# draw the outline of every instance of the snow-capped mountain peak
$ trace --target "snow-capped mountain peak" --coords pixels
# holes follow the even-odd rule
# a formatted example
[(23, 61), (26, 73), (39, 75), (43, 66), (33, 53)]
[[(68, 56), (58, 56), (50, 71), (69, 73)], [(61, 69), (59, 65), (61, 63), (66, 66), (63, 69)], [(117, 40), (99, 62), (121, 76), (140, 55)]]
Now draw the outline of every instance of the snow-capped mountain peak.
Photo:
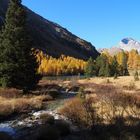
[(132, 38), (125, 38), (123, 39), (122, 39), (118, 46), (120, 48), (126, 51), (131, 51), (133, 49), (137, 50), (140, 54), (140, 42), (137, 41)]

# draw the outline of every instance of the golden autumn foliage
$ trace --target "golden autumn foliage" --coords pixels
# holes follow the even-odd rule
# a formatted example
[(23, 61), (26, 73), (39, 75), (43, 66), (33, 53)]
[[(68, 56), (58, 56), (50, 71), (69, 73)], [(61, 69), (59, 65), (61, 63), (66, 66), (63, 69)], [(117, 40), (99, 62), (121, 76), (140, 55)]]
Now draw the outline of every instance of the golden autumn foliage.
[[(36, 50), (37, 61), (39, 62), (39, 70), (38, 68), (39, 73), (45, 75), (49, 76), (66, 75), (74, 75), (83, 74), (87, 63), (86, 61), (78, 59), (68, 56), (61, 55), (61, 57), (59, 58), (54, 58), (43, 53), (42, 51)], [(117, 61), (120, 67), (121, 66), (123, 65), (123, 58), (124, 53), (125, 53), (126, 59), (128, 65), (128, 69), (137, 70), (139, 70), (140, 68), (140, 54), (135, 50), (131, 50), (130, 52), (119, 52), (116, 56)], [(103, 52), (104, 55), (107, 56), (109, 63), (111, 64), (113, 60), (113, 56), (112, 56), (107, 52)]]
[[(118, 53), (116, 56), (118, 64), (121, 65), (123, 64), (123, 53), (125, 53), (125, 54), (127, 58), (128, 69), (137, 70), (135, 69), (139, 70), (140, 68), (140, 55), (137, 51), (137, 50), (132, 49), (130, 52), (126, 51), (127, 52), (122, 52), (124, 51)], [(110, 62), (111, 62), (113, 57), (107, 52), (103, 52), (103, 54), (104, 54), (108, 57), (109, 61)]]
[(46, 55), (41, 51), (38, 51), (37, 49), (36, 57), (37, 55), (37, 60), (39, 63), (39, 70), (38, 70), (40, 74), (51, 76), (56, 75), (70, 75), (83, 74), (84, 72), (84, 68), (86, 64), (86, 62), (82, 60), (67, 56), (61, 55), (61, 57), (59, 58), (54, 58), (50, 56)]
[(140, 69), (140, 56), (136, 50), (131, 50), (128, 54), (128, 65), (130, 69)]
[(113, 59), (113, 58), (109, 53), (108, 51), (104, 51), (101, 55), (103, 55), (107, 56), (109, 63), (111, 63)]

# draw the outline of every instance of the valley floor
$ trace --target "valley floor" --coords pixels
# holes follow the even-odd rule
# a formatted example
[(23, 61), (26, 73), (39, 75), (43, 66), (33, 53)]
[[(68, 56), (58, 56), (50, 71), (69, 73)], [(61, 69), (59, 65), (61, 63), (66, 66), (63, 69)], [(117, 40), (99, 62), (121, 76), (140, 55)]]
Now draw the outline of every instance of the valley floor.
[[(49, 80), (45, 79), (40, 81), (37, 90), (32, 92), (27, 95), (22, 95), (20, 90), (19, 92), (15, 89), (0, 89), (0, 117), (1, 121), (0, 130), (0, 138), (1, 138), (3, 131), (12, 133), (12, 135), (16, 135), (14, 128), (15, 128), (19, 135), (20, 133), (19, 139), (24, 136), (27, 140), (32, 138), (33, 139), (38, 140), (36, 134), (41, 135), (41, 137), (46, 137), (45, 133), (51, 133), (45, 130), (49, 130), (53, 134), (46, 140), (55, 140), (59, 137), (64, 140), (72, 140), (76, 138), (78, 140), (91, 140), (94, 136), (94, 139), (104, 140), (105, 137), (111, 137), (115, 139), (112, 140), (120, 140), (116, 138), (116, 134), (123, 140), (128, 140), (127, 136), (122, 136), (122, 132), (126, 132), (130, 134), (136, 140), (140, 138), (138, 133), (140, 121), (140, 81), (135, 81), (133, 76), (127, 76), (123, 77), (118, 77), (117, 79), (111, 78), (100, 78), (76, 79), (72, 79), (69, 81), (57, 80)], [(70, 130), (68, 127), (69, 125), (78, 127), (75, 130), (75, 127)], [(61, 133), (53, 128), (61, 127)], [(59, 136), (53, 139), (52, 136), (53, 135), (59, 133)], [(118, 131), (109, 132), (111, 127)], [(58, 120), (65, 121), (62, 123), (58, 125)], [(55, 122), (52, 121), (52, 117), (54, 117)], [(98, 131), (102, 131), (99, 136)], [(132, 129), (137, 130), (133, 133)], [(92, 136), (87, 137), (87, 134)], [(124, 120), (118, 120), (122, 118)], [(82, 139), (83, 136), (86, 139)], [(66, 128), (67, 132), (64, 131)], [(121, 121), (121, 123), (117, 121)], [(106, 139), (110, 140), (110, 138)]]

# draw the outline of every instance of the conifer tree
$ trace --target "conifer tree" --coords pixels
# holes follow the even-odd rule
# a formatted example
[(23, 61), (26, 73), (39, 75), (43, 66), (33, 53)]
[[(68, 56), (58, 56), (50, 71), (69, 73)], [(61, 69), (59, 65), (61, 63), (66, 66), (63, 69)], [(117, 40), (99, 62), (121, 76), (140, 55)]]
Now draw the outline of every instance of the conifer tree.
[(127, 56), (124, 51), (123, 53), (122, 51), (122, 65), (123, 73), (122, 71), (123, 76), (125, 76), (129, 75), (127, 61)]
[(111, 76), (111, 72), (109, 63), (106, 63), (106, 65), (104, 71), (104, 76), (106, 77), (110, 77)]
[(21, 0), (10, 0), (9, 7), (6, 16), (5, 24), (1, 32), (0, 39), (0, 86), (5, 87), (12, 87), (16, 88), (21, 89), (25, 92), (35, 87), (39, 80), (39, 76), (37, 73), (38, 64), (35, 57), (33, 52), (32, 49), (33, 48), (31, 38), (27, 35), (29, 34), (27, 30), (26, 19), (26, 12), (23, 7), (21, 3)]
[(114, 56), (111, 63), (111, 76), (115, 76), (118, 75), (119, 71), (118, 68), (119, 70), (119, 65), (117, 61), (116, 56)]
[(85, 70), (85, 75), (88, 77), (95, 76), (96, 74), (95, 66), (96, 67), (94, 64), (94, 60), (91, 58), (90, 57), (86, 65)]
[(106, 55), (103, 54), (97, 58), (96, 61), (98, 69), (99, 69), (98, 76), (101, 76), (106, 77), (111, 76), (110, 66), (109, 61)]
[(135, 71), (134, 78), (135, 81), (139, 81), (139, 76), (138, 71)]

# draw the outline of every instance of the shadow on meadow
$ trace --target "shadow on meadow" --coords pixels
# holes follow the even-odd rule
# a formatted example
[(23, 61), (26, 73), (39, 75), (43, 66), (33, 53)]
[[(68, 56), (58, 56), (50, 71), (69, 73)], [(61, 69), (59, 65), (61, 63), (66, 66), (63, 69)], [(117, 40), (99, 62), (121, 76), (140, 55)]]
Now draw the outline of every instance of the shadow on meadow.
[[(73, 132), (75, 131), (71, 131), (69, 126), (65, 121), (59, 120), (53, 124), (54, 123), (48, 124), (50, 123), (41, 126), (41, 127), (35, 129), (34, 132), (27, 135), (23, 138), (17, 138), (15, 139), (13, 138), (9, 135), (3, 132), (0, 133), (0, 140), (21, 140), (19, 139), (26, 140), (139, 140), (140, 138), (140, 132), (139, 134), (140, 127), (140, 119), (135, 120), (138, 122), (136, 125), (127, 125), (125, 124), (125, 120), (122, 118), (116, 118), (112, 124), (98, 124), (94, 125), (89, 129), (83, 129)], [(132, 119), (131, 117), (130, 119)]]

